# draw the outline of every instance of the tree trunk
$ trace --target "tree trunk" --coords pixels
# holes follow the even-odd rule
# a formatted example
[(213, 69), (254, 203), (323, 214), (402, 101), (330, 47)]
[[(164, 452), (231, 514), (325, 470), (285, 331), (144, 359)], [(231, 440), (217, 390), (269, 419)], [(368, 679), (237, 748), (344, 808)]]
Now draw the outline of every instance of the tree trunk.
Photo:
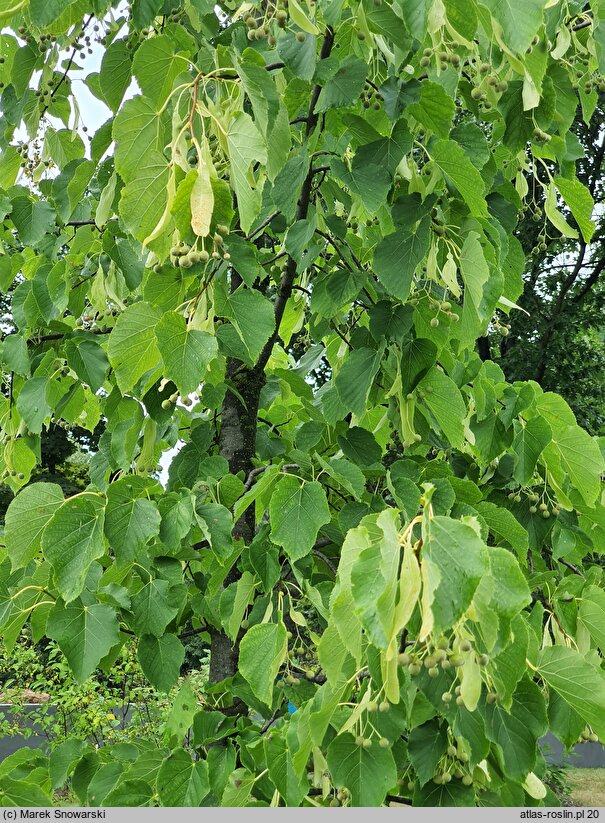
[[(239, 360), (228, 358), (226, 378), (230, 381), (237, 392), (227, 391), (222, 405), (219, 444), (219, 453), (228, 461), (230, 473), (235, 474), (243, 471), (245, 480), (252, 467), (252, 459), (256, 450), (257, 415), (260, 393), (264, 383), (264, 373), (242, 365)], [(237, 669), (238, 655), (238, 648), (223, 631), (213, 628), (210, 632), (211, 638), (211, 650), (209, 679), (211, 683), (219, 682), (234, 675)], [(246, 513), (236, 522), (232, 533), (234, 538), (244, 540), (248, 545), (255, 534), (254, 507), (250, 507)], [(226, 586), (238, 579), (239, 571), (235, 565), (224, 580)]]
[[(227, 459), (232, 475), (242, 471), (246, 478), (252, 467), (252, 459), (255, 453), (257, 418), (260, 393), (265, 381), (264, 370), (278, 337), (280, 326), (296, 275), (296, 261), (289, 256), (283, 273), (274, 308), (275, 320), (274, 331), (265, 345), (254, 367), (248, 367), (232, 357), (227, 360), (226, 378), (231, 381), (238, 394), (228, 391), (223, 402), (221, 412), (221, 428), (219, 440), (219, 453)], [(223, 631), (211, 629), (210, 683), (215, 683), (234, 675), (237, 670), (238, 656), (238, 643), (233, 644)], [(254, 507), (250, 507), (235, 525), (232, 534), (249, 544), (255, 533)], [(311, 197), (314, 171), (311, 167), (302, 185), (296, 213), (296, 220), (306, 219)], [(317, 84), (312, 90), (305, 133), (307, 138), (312, 134), (318, 123), (318, 115), (314, 110), (322, 87)], [(335, 34), (334, 30), (328, 25), (320, 52), (320, 61), (328, 58), (332, 50)], [(240, 274), (233, 270), (231, 277), (231, 292), (235, 291), (242, 283)], [(237, 580), (239, 573), (235, 565), (225, 579), (225, 586)]]

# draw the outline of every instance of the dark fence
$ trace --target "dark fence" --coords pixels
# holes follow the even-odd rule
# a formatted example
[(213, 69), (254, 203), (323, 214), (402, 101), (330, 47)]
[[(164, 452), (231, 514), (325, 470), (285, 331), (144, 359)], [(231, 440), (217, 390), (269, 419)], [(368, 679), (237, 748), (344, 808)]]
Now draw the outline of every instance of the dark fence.
[(574, 768), (600, 768), (605, 767), (605, 746), (601, 743), (586, 742), (575, 746), (570, 752), (565, 752), (564, 748), (560, 741), (551, 734), (547, 734), (540, 742), (543, 754), (547, 762), (557, 765), (567, 765)]

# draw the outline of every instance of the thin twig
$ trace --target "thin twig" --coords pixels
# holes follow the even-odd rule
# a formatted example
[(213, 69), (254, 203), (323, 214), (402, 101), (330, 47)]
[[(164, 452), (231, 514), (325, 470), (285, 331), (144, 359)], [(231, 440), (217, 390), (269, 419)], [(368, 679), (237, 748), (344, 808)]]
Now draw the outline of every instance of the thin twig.
[(279, 715), (281, 708), (280, 704), (274, 711), (271, 717), (266, 721), (261, 729), (260, 734), (265, 734), (276, 721)]
[(248, 235), (246, 237), (247, 240), (250, 240), (272, 222), (273, 219), (281, 213), (277, 210), (272, 213), (257, 227)]
[(250, 471), (246, 480), (244, 484), (244, 491), (247, 491), (253, 486), (255, 477), (264, 472), (270, 466), (266, 465), (264, 466), (256, 467)]
[(558, 558), (557, 561), (569, 569), (576, 574), (580, 576), (584, 577), (583, 572), (576, 566), (568, 561), (567, 561), (562, 558)]
[(317, 548), (313, 547), (312, 552), (315, 555), (320, 558), (331, 571), (335, 576), (337, 572), (337, 569), (334, 563), (323, 553)]

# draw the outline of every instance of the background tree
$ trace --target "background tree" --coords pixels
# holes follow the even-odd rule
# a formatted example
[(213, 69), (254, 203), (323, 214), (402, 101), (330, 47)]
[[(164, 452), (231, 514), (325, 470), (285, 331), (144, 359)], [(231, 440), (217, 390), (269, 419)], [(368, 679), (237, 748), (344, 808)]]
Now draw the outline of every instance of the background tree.
[(573, 230), (565, 236), (549, 222), (544, 212), (544, 195), (541, 187), (528, 194), (523, 218), (516, 231), (526, 254), (527, 268), (524, 277), (524, 291), (518, 302), (527, 312), (515, 313), (511, 319), (511, 330), (507, 336), (492, 335), (490, 351), (484, 347), (483, 353), (496, 358), (509, 380), (535, 380), (546, 390), (557, 391), (567, 399), (581, 424), (594, 434), (602, 434), (605, 423), (605, 355), (602, 318), (604, 299), (602, 274), (605, 267), (605, 253), (601, 218), (603, 197), (603, 157), (605, 149), (602, 129), (603, 117), (601, 84), (594, 86), (600, 97), (592, 118), (587, 124), (580, 108), (567, 139), (578, 156), (577, 169), (578, 177), (595, 198), (596, 230), (589, 244), (577, 241), (578, 227), (571, 213), (566, 216)]
[[(97, 0), (83, 17), (79, 0), (0, 2), (2, 110), (0, 177), (3, 218), (0, 287), (10, 300), (12, 330), (2, 340), (5, 392), (0, 396), (1, 476), (16, 495), (7, 512), (0, 568), (0, 625), (7, 650), (28, 620), (34, 638), (55, 639), (79, 681), (111, 666), (127, 638), (136, 638), (142, 671), (157, 691), (168, 692), (178, 680), (187, 637), (210, 643), (210, 682), (201, 694), (185, 678), (166, 723), (162, 748), (143, 740), (127, 751), (65, 743), (60, 771), (40, 757), (2, 765), (2, 803), (48, 803), (50, 791), (74, 775), (80, 800), (111, 805), (476, 805), (550, 803), (538, 741), (549, 727), (565, 744), (605, 736), (605, 595), (598, 557), (605, 535), (601, 450), (563, 399), (535, 382), (508, 382), (500, 366), (475, 351), (478, 337), (504, 327), (523, 290), (524, 248), (514, 232), (524, 203), (543, 203), (547, 219), (561, 233), (591, 248), (596, 181), (570, 133), (579, 106), (590, 129), (605, 61), (601, 4), (525, 2), (522, 9), (491, 0), (447, 0), (265, 3), (236, 8), (230, 3)], [(93, 433), (103, 423), (85, 491), (67, 497), (55, 482), (30, 482), (40, 460), (43, 431), (61, 423)], [(79, 82), (108, 110), (103, 125), (76, 99)], [(164, 487), (156, 480), (158, 460), (179, 443)], [(581, 265), (562, 298), (588, 284)], [(548, 326), (541, 339), (547, 355), (557, 331)], [(535, 372), (545, 378), (549, 364), (539, 352)], [(103, 54), (97, 72), (86, 69), (96, 50)], [(554, 297), (551, 319), (558, 320), (564, 301)]]

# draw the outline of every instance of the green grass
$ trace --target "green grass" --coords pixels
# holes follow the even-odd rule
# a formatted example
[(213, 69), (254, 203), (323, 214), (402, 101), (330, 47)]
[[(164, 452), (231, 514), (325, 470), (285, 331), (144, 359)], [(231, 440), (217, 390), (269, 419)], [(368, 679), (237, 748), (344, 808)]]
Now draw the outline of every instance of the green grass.
[(605, 807), (605, 768), (569, 768), (567, 776), (572, 788), (572, 801), (575, 806), (600, 807)]

